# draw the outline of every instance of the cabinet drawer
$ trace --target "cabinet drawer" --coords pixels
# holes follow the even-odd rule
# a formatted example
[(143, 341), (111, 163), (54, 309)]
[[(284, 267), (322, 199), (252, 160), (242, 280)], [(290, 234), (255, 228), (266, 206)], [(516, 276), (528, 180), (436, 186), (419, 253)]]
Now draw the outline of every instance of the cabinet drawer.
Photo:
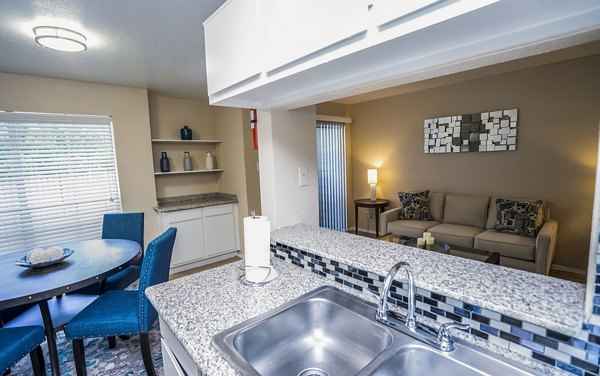
[(170, 350), (166, 344), (163, 338), (161, 338), (161, 347), (163, 360), (164, 372), (164, 376), (186, 376), (185, 372), (181, 368), (174, 354)]
[(182, 221), (185, 221), (195, 219), (202, 218), (203, 214), (203, 208), (199, 208), (195, 209), (183, 210), (166, 214), (168, 222), (172, 224)]
[(231, 204), (224, 204), (226, 205), (221, 205), (215, 206), (205, 207), (203, 212), (204, 216), (211, 216), (227, 214), (232, 213), (233, 209), (233, 205)]

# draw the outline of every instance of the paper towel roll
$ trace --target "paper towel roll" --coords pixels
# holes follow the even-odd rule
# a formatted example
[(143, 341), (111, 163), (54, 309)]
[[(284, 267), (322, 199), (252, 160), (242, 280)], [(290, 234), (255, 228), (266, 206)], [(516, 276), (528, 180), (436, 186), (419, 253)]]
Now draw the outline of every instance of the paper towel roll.
[(244, 261), (247, 266), (270, 266), (270, 222), (268, 218), (264, 216), (256, 216), (254, 217), (248, 217), (244, 218)]

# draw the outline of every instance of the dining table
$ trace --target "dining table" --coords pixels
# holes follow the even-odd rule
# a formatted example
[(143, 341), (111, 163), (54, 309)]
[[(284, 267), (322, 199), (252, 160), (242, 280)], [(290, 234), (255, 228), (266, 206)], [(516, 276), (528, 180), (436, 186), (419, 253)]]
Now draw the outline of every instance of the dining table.
[(60, 330), (79, 312), (98, 297), (94, 295), (68, 294), (89, 285), (100, 283), (100, 292), (106, 278), (124, 269), (138, 260), (142, 254), (142, 249), (137, 242), (120, 239), (96, 239), (65, 242), (57, 246), (74, 250), (73, 254), (60, 263), (40, 268), (26, 268), (15, 264), (16, 260), (26, 255), (29, 251), (25, 250), (0, 254), (0, 310), (31, 303), (38, 303), (14, 319), (5, 324), (5, 327), (31, 325), (43, 325), (45, 330), (52, 374), (56, 376), (60, 376), (60, 370), (55, 333)]

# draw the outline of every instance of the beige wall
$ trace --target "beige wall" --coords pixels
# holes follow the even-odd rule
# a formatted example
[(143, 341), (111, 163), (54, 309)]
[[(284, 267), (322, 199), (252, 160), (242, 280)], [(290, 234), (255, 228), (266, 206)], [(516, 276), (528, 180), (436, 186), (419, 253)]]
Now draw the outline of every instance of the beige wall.
[[(349, 106), (349, 115), (352, 119), (352, 186), (355, 198), (368, 197), (369, 189), (366, 179), (366, 169), (375, 167), (379, 168), (378, 196), (392, 200), (392, 206), (398, 206), (397, 191), (431, 190), (476, 195), (500, 195), (508, 197), (530, 197), (548, 200), (552, 217), (560, 221), (557, 257), (553, 263), (585, 270), (588, 254), (597, 152), (600, 93), (600, 55), (590, 57), (449, 85)], [(511, 108), (519, 108), (518, 150), (514, 152), (447, 154), (429, 155), (423, 153), (423, 121), (428, 118)], [(360, 227), (365, 227), (364, 217), (359, 216)]]
[[(193, 139), (218, 139), (212, 117), (212, 108), (207, 101), (159, 96), (150, 94), (148, 98), (151, 131), (153, 139), (180, 139), (180, 128), (187, 124), (192, 130)], [(180, 175), (174, 175), (156, 176), (156, 191), (157, 197), (167, 197), (202, 193), (215, 192), (219, 190), (218, 181), (220, 172)], [(204, 168), (206, 152), (210, 151), (215, 157), (216, 167), (221, 167), (220, 149), (225, 146), (210, 144), (152, 144), (154, 171), (160, 171), (159, 163), (161, 151), (166, 151), (169, 157), (172, 170), (183, 170), (183, 157), (185, 151), (189, 151), (192, 159), (194, 168)]]
[(156, 199), (150, 140), (150, 131), (147, 90), (143, 89), (88, 83), (31, 76), (0, 73), (0, 110), (36, 112), (105, 115), (112, 116), (118, 172), (123, 211), (141, 211), (145, 213), (145, 241), (151, 240), (158, 232), (157, 218), (152, 208), (156, 203)]

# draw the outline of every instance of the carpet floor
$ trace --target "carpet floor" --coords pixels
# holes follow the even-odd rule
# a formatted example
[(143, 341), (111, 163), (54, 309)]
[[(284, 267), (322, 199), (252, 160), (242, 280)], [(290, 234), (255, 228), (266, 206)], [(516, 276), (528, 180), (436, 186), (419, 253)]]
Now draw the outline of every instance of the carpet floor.
[[(133, 336), (127, 340), (116, 338), (117, 346), (113, 349), (109, 349), (107, 339), (101, 338), (90, 339), (84, 341), (85, 349), (87, 372), (89, 376), (114, 375), (125, 376), (146, 375), (141, 353), (139, 336)], [(61, 372), (63, 376), (76, 376), (73, 359), (71, 342), (66, 340), (63, 331), (57, 334), (57, 345)], [(149, 334), (154, 366), (158, 375), (164, 375), (160, 341), (160, 334), (158, 320)], [(26, 356), (12, 368), (9, 376), (31, 376), (32, 372), (30, 358)], [(42, 346), (47, 371), (47, 375), (51, 375), (49, 360), (46, 341)]]

